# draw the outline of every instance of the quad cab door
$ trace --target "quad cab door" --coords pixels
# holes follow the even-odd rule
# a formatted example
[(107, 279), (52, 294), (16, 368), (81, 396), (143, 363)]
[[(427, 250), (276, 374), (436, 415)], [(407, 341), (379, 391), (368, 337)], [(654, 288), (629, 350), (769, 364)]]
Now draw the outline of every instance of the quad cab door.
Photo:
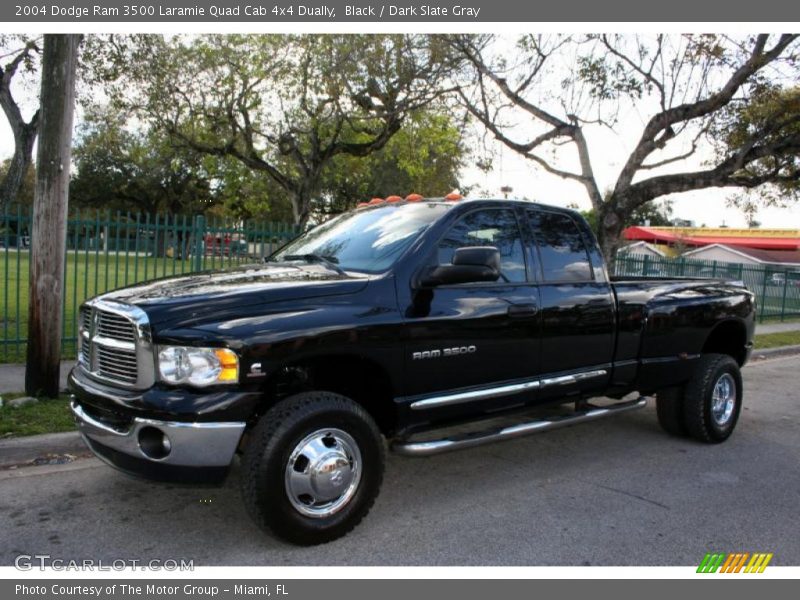
[(591, 232), (583, 229), (568, 213), (532, 208), (525, 210), (529, 227), (536, 243), (529, 245), (532, 255), (530, 261), (537, 264), (541, 315), (541, 350), (539, 398), (542, 402), (605, 390), (611, 374), (615, 339), (615, 302), (612, 289)]
[(535, 401), (535, 385), (528, 385), (539, 370), (539, 337), (540, 321), (538, 289), (529, 279), (528, 256), (523, 240), (520, 219), (525, 214), (510, 208), (480, 208), (461, 216), (439, 240), (431, 264), (450, 264), (457, 248), (491, 245), (499, 250), (501, 258), (501, 275), (497, 282), (444, 285), (416, 291), (414, 304), (406, 313), (407, 339), (405, 361), (407, 404), (412, 413), (424, 420), (446, 419), (449, 415), (464, 416), (469, 413), (499, 410)]

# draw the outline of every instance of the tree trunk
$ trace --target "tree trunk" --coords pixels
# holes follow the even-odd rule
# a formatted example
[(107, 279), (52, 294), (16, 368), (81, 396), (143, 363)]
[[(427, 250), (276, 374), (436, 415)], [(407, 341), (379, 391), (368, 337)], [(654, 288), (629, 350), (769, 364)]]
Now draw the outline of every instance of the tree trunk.
[(609, 202), (606, 202), (598, 214), (598, 241), (605, 260), (609, 274), (613, 275), (615, 267), (617, 252), (622, 243), (622, 236), (625, 221), (624, 216), (613, 209)]
[(290, 191), (290, 198), (293, 210), (294, 224), (303, 227), (307, 222), (310, 215), (311, 191), (305, 185), (301, 184), (298, 190)]
[(0, 183), (0, 211), (5, 206), (9, 205), (14, 202), (23, 184), (26, 175), (31, 165), (33, 147), (36, 137), (38, 127), (24, 126), (19, 139), (15, 139), (15, 150), (6, 175)]
[(59, 390), (59, 375), (62, 323), (63, 279), (68, 201), (69, 170), (70, 166), (77, 57), (81, 35), (45, 35), (42, 68), (40, 137), (37, 152), (37, 178), (34, 198), (30, 266), (28, 338), (25, 383), (26, 394), (33, 395), (40, 393), (49, 397), (57, 397)]

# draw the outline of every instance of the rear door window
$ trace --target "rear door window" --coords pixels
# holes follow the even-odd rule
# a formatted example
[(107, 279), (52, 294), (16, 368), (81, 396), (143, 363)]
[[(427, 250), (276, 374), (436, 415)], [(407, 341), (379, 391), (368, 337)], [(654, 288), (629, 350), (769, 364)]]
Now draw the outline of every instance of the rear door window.
[(593, 281), (591, 265), (585, 242), (580, 230), (572, 218), (565, 214), (545, 211), (528, 211), (529, 216), (538, 247), (544, 282), (582, 282)]

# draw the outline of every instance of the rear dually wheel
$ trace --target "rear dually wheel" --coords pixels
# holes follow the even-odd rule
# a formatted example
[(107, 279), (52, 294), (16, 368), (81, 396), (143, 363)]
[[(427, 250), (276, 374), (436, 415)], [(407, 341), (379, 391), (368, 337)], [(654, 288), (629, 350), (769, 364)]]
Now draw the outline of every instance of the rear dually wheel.
[(695, 373), (685, 387), (683, 410), (684, 423), (690, 436), (702, 442), (717, 443), (724, 441), (731, 435), (738, 421), (743, 399), (743, 390), (741, 374), (738, 363), (730, 356), (722, 354), (707, 354), (700, 357)]

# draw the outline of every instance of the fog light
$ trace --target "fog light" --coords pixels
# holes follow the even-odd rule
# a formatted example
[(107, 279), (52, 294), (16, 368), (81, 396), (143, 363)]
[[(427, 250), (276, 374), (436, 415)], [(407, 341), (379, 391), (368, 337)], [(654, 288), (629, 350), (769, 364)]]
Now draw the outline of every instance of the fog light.
[(139, 430), (138, 437), (139, 446), (143, 454), (149, 458), (156, 460), (160, 460), (168, 456), (171, 450), (171, 443), (168, 437), (160, 430), (151, 426), (146, 426)]

